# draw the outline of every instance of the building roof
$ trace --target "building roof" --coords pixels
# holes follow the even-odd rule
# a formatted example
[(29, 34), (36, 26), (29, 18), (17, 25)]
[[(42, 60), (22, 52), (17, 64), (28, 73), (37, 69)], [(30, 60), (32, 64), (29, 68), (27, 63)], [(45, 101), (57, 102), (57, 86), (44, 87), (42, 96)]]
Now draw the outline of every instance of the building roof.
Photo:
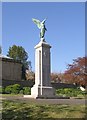
[(16, 63), (14, 62), (18, 63), (22, 63), (21, 62), (20, 60), (16, 60), (12, 58), (5, 55), (0, 54), (0, 60), (9, 62), (13, 62)]
[(0, 58), (12, 59), (14, 59), (5, 55), (0, 54)]

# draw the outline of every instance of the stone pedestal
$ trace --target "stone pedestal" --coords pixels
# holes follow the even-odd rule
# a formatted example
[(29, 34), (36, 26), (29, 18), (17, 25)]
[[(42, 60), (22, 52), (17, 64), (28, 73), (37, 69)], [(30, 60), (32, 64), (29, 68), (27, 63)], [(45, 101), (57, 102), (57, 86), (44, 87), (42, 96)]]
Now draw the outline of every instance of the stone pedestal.
[(31, 89), (31, 96), (34, 98), (39, 98), (41, 97), (46, 98), (46, 97), (48, 98), (53, 97), (55, 92), (53, 88), (51, 86), (50, 81), (51, 83), (50, 78), (50, 50), (51, 46), (46, 42), (45, 41), (43, 38), (39, 43), (39, 44), (35, 46), (35, 84)]

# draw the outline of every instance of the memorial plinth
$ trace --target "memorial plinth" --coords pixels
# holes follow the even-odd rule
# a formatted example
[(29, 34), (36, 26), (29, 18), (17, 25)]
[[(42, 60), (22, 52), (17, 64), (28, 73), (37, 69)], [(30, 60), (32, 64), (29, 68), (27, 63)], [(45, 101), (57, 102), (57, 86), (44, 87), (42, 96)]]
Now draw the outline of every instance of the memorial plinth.
[(46, 42), (44, 42), (46, 41), (42, 39), (35, 47), (35, 83), (33, 87), (31, 89), (31, 95), (24, 95), (25, 98), (33, 98), (37, 99), (38, 98), (53, 99), (69, 99), (69, 97), (56, 96), (55, 93), (55, 89), (52, 87), (51, 86), (50, 70), (50, 50), (51, 46)]
[(48, 98), (54, 96), (55, 90), (54, 92), (54, 88), (51, 87), (51, 83), (49, 82), (51, 82), (50, 77), (50, 50), (51, 46), (46, 42), (45, 41), (43, 38), (35, 47), (35, 84), (31, 89), (31, 96), (34, 98), (39, 98), (41, 97), (46, 98), (46, 97)]

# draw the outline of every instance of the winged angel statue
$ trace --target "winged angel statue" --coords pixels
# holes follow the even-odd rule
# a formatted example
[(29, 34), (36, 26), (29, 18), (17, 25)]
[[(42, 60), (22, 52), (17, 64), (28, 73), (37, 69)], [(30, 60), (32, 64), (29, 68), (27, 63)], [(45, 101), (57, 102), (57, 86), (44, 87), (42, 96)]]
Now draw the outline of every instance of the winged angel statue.
[(46, 19), (45, 19), (41, 22), (39, 22), (41, 21), (33, 18), (32, 19), (32, 20), (37, 26), (40, 30), (40, 38), (44, 38), (45, 32), (46, 30), (47, 32), (46, 26), (45, 28), (45, 23)]

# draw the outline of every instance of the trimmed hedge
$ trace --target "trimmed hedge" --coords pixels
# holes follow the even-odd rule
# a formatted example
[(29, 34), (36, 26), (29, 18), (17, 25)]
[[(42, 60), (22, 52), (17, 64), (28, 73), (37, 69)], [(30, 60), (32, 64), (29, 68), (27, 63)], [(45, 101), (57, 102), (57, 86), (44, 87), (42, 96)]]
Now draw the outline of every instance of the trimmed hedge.
[(3, 90), (5, 90), (4, 87), (0, 86), (0, 94), (4, 94), (5, 91)]
[(14, 86), (10, 85), (6, 87), (4, 91), (5, 91), (6, 94), (11, 94), (12, 92), (12, 87)]
[(10, 85), (4, 88), (0, 87), (0, 93), (5, 94), (24, 94), (28, 95), (31, 94), (31, 88), (29, 87), (22, 87), (18, 84), (13, 84), (15, 85)]
[[(10, 85), (4, 88), (0, 86), (0, 93), (5, 94), (19, 94), (30, 95), (31, 93), (31, 88), (29, 87), (22, 87), (18, 84), (13, 84), (15, 85)], [(87, 92), (83, 92), (78, 88), (64, 88), (60, 89), (56, 89), (56, 94), (62, 96), (74, 97), (83, 96), (87, 95)]]
[(31, 89), (28, 87), (23, 87), (23, 94), (28, 95), (32, 94), (31, 93)]
[(12, 91), (11, 92), (15, 94), (19, 94), (20, 90), (21, 90), (21, 86), (18, 84), (14, 84), (12, 87)]
[(57, 89), (56, 92), (57, 95), (62, 95), (70, 97), (74, 97), (81, 96), (85, 96), (86, 92), (82, 92), (79, 88), (66, 88), (62, 89)]

